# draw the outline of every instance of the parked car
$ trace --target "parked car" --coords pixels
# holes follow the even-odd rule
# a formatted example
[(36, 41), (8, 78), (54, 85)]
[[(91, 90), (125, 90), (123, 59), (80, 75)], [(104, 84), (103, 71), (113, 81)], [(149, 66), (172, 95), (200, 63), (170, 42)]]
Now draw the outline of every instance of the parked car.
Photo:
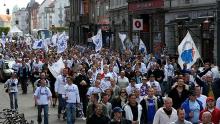
[(13, 71), (12, 67), (15, 62), (16, 61), (10, 60), (5, 60), (3, 64), (3, 67), (1, 71), (2, 71), (2, 77), (1, 82), (5, 83), (5, 81), (11, 77), (12, 73), (14, 73), (14, 69)]

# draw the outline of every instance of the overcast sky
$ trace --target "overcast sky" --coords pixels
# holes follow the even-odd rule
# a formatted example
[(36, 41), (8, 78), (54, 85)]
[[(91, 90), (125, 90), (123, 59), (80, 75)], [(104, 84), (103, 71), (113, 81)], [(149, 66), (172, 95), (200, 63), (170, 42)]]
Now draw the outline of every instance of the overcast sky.
[[(15, 5), (18, 5), (19, 8), (26, 7), (28, 2), (31, 0), (0, 0), (0, 14), (6, 14), (6, 9), (9, 8), (10, 10), (10, 15), (12, 11), (12, 10)], [(42, 3), (43, 0), (35, 0), (36, 2), (41, 3)], [(5, 3), (6, 6), (4, 6)]]

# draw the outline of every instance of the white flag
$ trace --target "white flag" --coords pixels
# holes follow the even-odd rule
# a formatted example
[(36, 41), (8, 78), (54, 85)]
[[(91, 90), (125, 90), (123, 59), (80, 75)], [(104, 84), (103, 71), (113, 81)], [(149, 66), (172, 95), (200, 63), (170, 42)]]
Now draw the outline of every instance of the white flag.
[(52, 66), (48, 65), (48, 68), (49, 70), (55, 78), (59, 75), (61, 74), (61, 69), (65, 68), (65, 66), (63, 62), (62, 57), (58, 60), (58, 61), (52, 64)]
[(124, 43), (127, 36), (126, 35), (126, 34), (119, 33), (119, 37), (121, 41), (123, 49), (125, 50), (126, 48)]
[(142, 40), (140, 38), (139, 49), (140, 51), (144, 53), (148, 52), (147, 51), (146, 47)]
[(33, 44), (33, 47), (31, 48), (35, 49), (39, 49), (43, 48), (44, 44), (42, 39), (38, 40), (35, 40)]
[(95, 48), (96, 52), (100, 51), (102, 48), (102, 33), (100, 28), (96, 35), (92, 37), (93, 43), (95, 44)]
[(64, 52), (67, 47), (67, 41), (65, 32), (63, 32), (59, 37), (57, 43), (57, 53), (61, 53)]
[(187, 69), (188, 69), (195, 63), (198, 58), (200, 58), (200, 55), (197, 48), (196, 47), (194, 42), (189, 32), (187, 34), (178, 47), (179, 58), (178, 59), (178, 63), (183, 70), (183, 64), (187, 64)]
[(52, 39), (52, 46), (56, 46), (58, 38), (58, 34), (54, 34), (51, 39)]
[(4, 32), (2, 32), (2, 36), (1, 43), (3, 48), (5, 48), (6, 38)]

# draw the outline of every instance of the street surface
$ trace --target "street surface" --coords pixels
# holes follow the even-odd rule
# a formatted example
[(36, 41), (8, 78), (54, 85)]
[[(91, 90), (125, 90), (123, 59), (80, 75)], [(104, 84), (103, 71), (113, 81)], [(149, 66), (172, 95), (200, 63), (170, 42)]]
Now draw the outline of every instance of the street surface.
[[(32, 119), (33, 120), (35, 124), (37, 124), (37, 109), (34, 105), (33, 93), (31, 88), (29, 84), (28, 90), (28, 94), (24, 95), (21, 94), (21, 89), (19, 86), (19, 91), (20, 91), (18, 95), (18, 109), (19, 113), (24, 113), (25, 115), (26, 121), (27, 119), (29, 123)], [(9, 99), (9, 97), (7, 93), (5, 93), (5, 91), (3, 83), (0, 83), (0, 111), (5, 108), (10, 108)], [(66, 124), (66, 121), (60, 120), (57, 119), (57, 106), (54, 108), (51, 106), (49, 110), (49, 124)], [(85, 124), (86, 122), (81, 119), (77, 119), (76, 123), (74, 124)]]

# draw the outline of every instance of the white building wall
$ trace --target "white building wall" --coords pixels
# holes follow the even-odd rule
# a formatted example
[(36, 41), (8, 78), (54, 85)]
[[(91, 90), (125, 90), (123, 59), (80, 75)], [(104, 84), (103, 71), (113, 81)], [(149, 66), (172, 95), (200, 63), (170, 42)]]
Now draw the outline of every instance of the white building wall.
[(65, 24), (65, 11), (64, 7), (68, 6), (70, 5), (69, 0), (56, 0), (55, 3), (55, 5), (53, 17), (52, 22), (54, 26), (55, 24), (55, 27), (63, 27)]
[(46, 0), (43, 2), (42, 3), (39, 7), (38, 13), (37, 18), (38, 16), (38, 28), (41, 29), (49, 29), (49, 17), (47, 17), (47, 13), (45, 11), (45, 7), (49, 7), (47, 6), (53, 1), (51, 0)]
[(16, 21), (18, 21), (17, 27), (22, 31), (25, 33), (23, 34), (28, 33), (28, 24), (27, 26), (28, 12), (23, 8), (19, 10), (18, 11), (13, 13), (12, 16), (12, 21), (11, 22), (12, 26), (16, 25)]

